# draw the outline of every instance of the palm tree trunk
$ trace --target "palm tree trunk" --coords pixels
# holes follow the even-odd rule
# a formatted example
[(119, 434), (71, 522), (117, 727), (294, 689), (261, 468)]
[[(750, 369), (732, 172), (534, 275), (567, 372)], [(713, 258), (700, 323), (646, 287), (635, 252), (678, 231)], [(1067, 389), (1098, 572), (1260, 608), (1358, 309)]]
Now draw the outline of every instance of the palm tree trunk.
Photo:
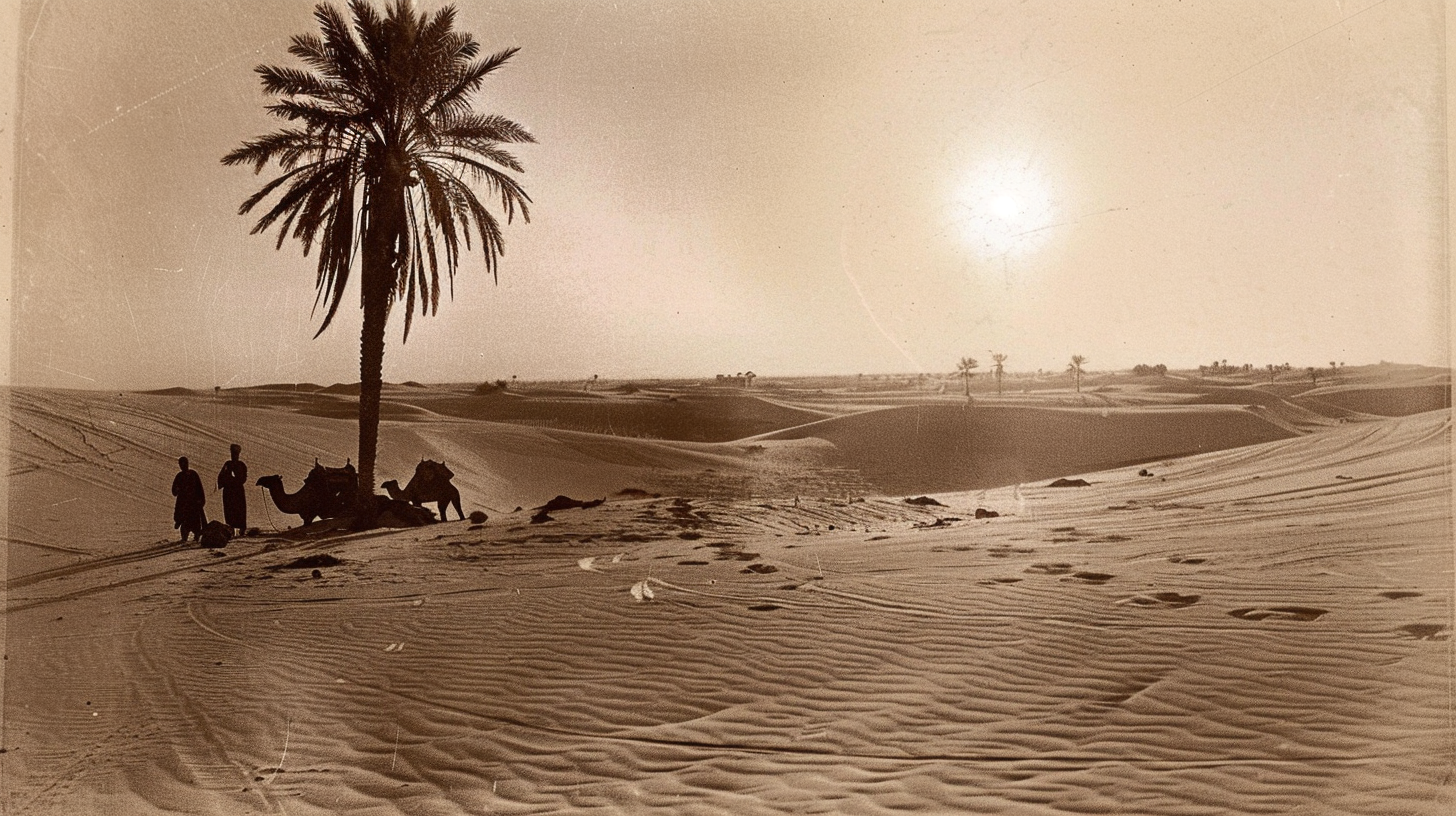
[(360, 345), (359, 441), (358, 454), (358, 491), (361, 502), (373, 495), (382, 384), (382, 367), (385, 345), (385, 331), (389, 310), (388, 295), (379, 296), (365, 298), (364, 314)]
[(368, 203), (368, 221), (363, 238), (360, 285), (364, 311), (360, 345), (359, 445), (358, 454), (358, 493), (362, 510), (368, 514), (368, 506), (363, 504), (374, 495), (383, 359), (385, 347), (385, 332), (397, 281), (396, 242), (405, 222), (402, 173), (398, 163), (388, 163)]

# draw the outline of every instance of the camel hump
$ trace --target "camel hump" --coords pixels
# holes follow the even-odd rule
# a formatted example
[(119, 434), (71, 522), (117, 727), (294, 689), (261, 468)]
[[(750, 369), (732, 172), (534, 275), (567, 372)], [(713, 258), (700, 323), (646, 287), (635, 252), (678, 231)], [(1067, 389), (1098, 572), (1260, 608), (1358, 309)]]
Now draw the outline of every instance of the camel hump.
[(415, 478), (426, 484), (436, 484), (450, 481), (455, 475), (444, 463), (426, 459), (421, 461), (416, 467)]
[(340, 468), (328, 467), (316, 464), (305, 479), (304, 487), (311, 490), (318, 490), (329, 495), (340, 495), (353, 494), (357, 489), (357, 472), (351, 467), (347, 466)]
[(423, 459), (417, 467), (414, 475), (405, 489), (414, 501), (433, 500), (456, 493), (451, 481), (454, 474), (443, 463)]

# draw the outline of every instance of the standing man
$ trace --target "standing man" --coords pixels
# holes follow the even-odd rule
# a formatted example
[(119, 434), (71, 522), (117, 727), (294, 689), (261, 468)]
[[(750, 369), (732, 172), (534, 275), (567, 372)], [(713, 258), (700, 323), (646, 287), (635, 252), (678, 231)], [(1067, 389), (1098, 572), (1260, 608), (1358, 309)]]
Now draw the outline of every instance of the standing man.
[(246, 531), (246, 493), (247, 465), (239, 459), (241, 447), (237, 443), (230, 446), (231, 459), (224, 464), (217, 477), (217, 486), (222, 489), (225, 522), (229, 527), (237, 529), (236, 536), (243, 536)]
[(180, 457), (178, 461), (180, 471), (174, 478), (171, 491), (176, 498), (174, 513), (174, 528), (181, 529), (181, 542), (186, 542), (190, 533), (194, 534), (199, 542), (206, 522), (204, 508), (206, 497), (198, 472), (189, 469), (189, 463), (187, 457)]

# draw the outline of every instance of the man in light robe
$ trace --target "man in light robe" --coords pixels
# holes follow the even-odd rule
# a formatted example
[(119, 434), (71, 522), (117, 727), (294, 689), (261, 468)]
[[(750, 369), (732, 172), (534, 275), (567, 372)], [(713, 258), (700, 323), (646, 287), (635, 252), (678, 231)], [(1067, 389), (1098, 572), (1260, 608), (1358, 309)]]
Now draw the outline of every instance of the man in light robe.
[(224, 522), (231, 528), (236, 529), (238, 537), (245, 534), (247, 525), (246, 493), (247, 465), (239, 459), (241, 449), (237, 443), (230, 446), (231, 459), (224, 464), (217, 477), (217, 485), (223, 492)]

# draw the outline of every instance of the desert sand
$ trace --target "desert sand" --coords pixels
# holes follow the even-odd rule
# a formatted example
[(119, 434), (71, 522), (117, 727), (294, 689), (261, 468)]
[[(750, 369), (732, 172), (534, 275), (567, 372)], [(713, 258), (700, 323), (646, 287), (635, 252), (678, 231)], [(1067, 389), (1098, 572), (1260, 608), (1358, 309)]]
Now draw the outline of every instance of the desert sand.
[[(346, 534), (302, 530), (252, 489), (248, 510), (262, 533), (213, 552), (174, 544), (168, 488), (177, 455), (189, 455), (209, 488), (230, 442), (240, 443), (253, 478), (277, 472), (292, 491), (314, 459), (339, 466), (356, 442), (348, 387), (289, 386), (154, 394), (10, 390), (7, 637), (4, 661), (3, 799), (7, 813), (420, 814), (608, 812), (734, 813), (1249, 813), (1446, 814), (1455, 807), (1449, 374), (1383, 365), (1343, 372), (1339, 382), (1109, 377), (1085, 379), (1079, 395), (1061, 381), (1008, 381), (1001, 397), (980, 381), (971, 404), (956, 392), (844, 379), (755, 384), (752, 392), (652, 384), (591, 393), (568, 387), (476, 395), (471, 386), (392, 386), (386, 392), (379, 479), (406, 479), (421, 457), (447, 461), (466, 504), (490, 520)], [(608, 501), (530, 525), (531, 509), (557, 494)], [(1087, 488), (1048, 488), (1054, 477), (1084, 478)]]

